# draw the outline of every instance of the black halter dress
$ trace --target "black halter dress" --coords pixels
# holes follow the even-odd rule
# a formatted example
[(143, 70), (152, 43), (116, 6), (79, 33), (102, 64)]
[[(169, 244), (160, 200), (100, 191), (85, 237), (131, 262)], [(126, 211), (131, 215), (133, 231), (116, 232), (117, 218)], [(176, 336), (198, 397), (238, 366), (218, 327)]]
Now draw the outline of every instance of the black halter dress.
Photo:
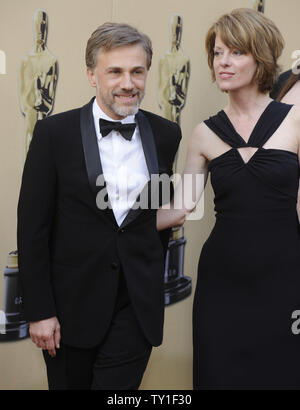
[[(214, 133), (230, 146), (227, 152), (210, 161), (209, 168), (215, 199), (216, 223), (201, 252), (198, 269), (198, 277), (194, 300), (193, 317), (194, 366), (194, 389), (300, 389), (300, 339), (295, 321), (300, 311), (300, 234), (296, 208), (299, 179), (299, 164), (297, 154), (286, 150), (276, 149), (264, 149), (264, 145), (284, 121), (292, 106), (272, 101), (260, 117), (247, 143), (236, 131), (223, 110), (204, 122)], [(253, 147), (259, 148), (246, 163), (238, 148)]]

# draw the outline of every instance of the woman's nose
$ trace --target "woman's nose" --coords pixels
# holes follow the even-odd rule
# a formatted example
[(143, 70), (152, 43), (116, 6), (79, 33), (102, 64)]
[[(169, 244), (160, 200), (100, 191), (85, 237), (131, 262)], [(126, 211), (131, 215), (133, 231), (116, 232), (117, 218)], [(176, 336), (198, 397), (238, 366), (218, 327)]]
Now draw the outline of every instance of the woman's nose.
[(227, 53), (223, 53), (222, 57), (221, 55), (220, 64), (223, 66), (229, 66), (230, 64), (230, 55)]

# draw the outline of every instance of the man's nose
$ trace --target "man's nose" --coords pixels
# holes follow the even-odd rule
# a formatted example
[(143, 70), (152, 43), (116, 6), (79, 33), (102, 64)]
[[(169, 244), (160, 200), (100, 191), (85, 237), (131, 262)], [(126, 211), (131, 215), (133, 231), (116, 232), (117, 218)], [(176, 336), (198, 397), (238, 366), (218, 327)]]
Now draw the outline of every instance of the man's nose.
[(133, 82), (131, 77), (130, 73), (124, 73), (121, 80), (121, 84), (120, 84), (122, 89), (128, 89), (130, 90), (134, 88)]

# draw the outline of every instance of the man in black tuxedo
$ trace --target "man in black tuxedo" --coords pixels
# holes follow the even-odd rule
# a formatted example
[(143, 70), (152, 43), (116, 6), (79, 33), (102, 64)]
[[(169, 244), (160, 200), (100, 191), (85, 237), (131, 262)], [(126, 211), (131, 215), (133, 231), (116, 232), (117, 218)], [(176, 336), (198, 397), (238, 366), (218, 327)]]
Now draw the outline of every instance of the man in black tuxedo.
[[(172, 165), (181, 136), (178, 125), (149, 112), (138, 109), (144, 94), (147, 74), (151, 64), (152, 48), (149, 38), (126, 24), (106, 23), (98, 28), (87, 41), (86, 58), (88, 79), (96, 91), (96, 97), (83, 107), (49, 117), (37, 122), (24, 168), (18, 208), (18, 241), (19, 265), (25, 316), (30, 323), (30, 336), (37, 346), (43, 349), (50, 389), (138, 389), (153, 346), (159, 346), (162, 341), (164, 309), (163, 280), (164, 276), (164, 255), (168, 241), (168, 231), (160, 235), (156, 229), (156, 209), (150, 206), (149, 199), (154, 192), (150, 179), (155, 175), (172, 174)], [(145, 192), (150, 193), (147, 207), (138, 205)]]

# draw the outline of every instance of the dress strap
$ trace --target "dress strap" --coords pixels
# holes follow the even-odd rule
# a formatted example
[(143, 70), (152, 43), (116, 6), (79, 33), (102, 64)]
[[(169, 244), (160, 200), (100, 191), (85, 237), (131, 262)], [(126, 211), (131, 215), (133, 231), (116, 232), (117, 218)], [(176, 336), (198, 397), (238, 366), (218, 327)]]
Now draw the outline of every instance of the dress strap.
[(216, 115), (209, 117), (209, 119), (205, 120), (204, 123), (219, 137), (227, 144), (233, 148), (237, 148), (241, 146), (241, 142), (228, 118), (223, 110), (217, 113)]
[(266, 142), (275, 132), (279, 127), (289, 112), (293, 105), (291, 105), (275, 101), (272, 101), (266, 108), (255, 125), (247, 143), (237, 132), (224, 110), (218, 112), (215, 116), (209, 117), (209, 119), (204, 121), (207, 126), (226, 143), (233, 148), (238, 148), (251, 146), (261, 148)]
[(268, 108), (260, 119), (255, 128), (255, 132), (253, 132), (249, 140), (248, 145), (258, 147), (262, 147), (271, 137), (276, 131), (282, 123), (293, 106), (293, 105), (283, 103), (276, 101), (272, 101)]

